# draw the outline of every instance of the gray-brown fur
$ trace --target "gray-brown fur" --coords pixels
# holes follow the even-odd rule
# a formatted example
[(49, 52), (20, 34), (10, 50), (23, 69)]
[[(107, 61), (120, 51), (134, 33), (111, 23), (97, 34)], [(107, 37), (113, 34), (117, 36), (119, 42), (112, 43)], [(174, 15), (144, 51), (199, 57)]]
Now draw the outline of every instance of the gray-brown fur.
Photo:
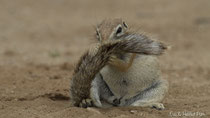
[(126, 33), (126, 34), (120, 37), (124, 40), (106, 41), (100, 44), (97, 44), (96, 47), (91, 50), (90, 50), (83, 55), (80, 59), (74, 71), (73, 76), (71, 81), (70, 92), (70, 97), (71, 101), (74, 106), (79, 106), (79, 103), (84, 99), (85, 99), (89, 98), (90, 93), (91, 83), (97, 73), (106, 65), (109, 60), (111, 55), (117, 53), (123, 52), (136, 53), (150, 55), (158, 55), (162, 54), (167, 47), (163, 43), (156, 41), (150, 39), (145, 36), (137, 34)]

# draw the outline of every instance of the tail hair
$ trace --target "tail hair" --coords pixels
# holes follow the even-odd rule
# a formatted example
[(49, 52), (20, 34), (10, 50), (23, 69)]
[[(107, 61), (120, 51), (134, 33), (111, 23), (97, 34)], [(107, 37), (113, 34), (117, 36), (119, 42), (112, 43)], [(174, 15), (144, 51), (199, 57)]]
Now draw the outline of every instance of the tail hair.
[(97, 73), (106, 65), (109, 60), (111, 55), (115, 53), (121, 52), (136, 53), (150, 55), (161, 55), (167, 48), (167, 46), (161, 42), (152, 40), (144, 36), (136, 34), (132, 34), (120, 38), (124, 39), (122, 40), (108, 41), (101, 44), (97, 44), (97, 45), (94, 49), (94, 51), (90, 50), (83, 54), (75, 68), (74, 71), (71, 81), (70, 90), (70, 97), (73, 106), (79, 106), (79, 103), (84, 99), (85, 99), (89, 98), (89, 94), (91, 86), (91, 83)]

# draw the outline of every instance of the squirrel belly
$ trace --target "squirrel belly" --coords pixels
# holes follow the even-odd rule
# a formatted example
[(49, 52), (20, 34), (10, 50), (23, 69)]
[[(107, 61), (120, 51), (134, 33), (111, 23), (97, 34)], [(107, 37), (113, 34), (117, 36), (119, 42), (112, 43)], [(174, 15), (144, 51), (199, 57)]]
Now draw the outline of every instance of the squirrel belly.
[[(157, 57), (149, 55), (139, 55), (137, 54), (133, 62), (132, 66), (125, 72), (123, 72), (116, 68), (111, 65), (107, 65), (99, 72), (102, 74), (103, 78), (104, 81), (108, 84), (110, 89), (117, 98), (129, 99), (133, 97), (138, 93), (142, 92), (143, 91), (157, 82), (160, 77), (161, 79), (161, 74), (159, 66), (157, 59)], [(129, 61), (129, 59), (125, 60), (128, 61)]]

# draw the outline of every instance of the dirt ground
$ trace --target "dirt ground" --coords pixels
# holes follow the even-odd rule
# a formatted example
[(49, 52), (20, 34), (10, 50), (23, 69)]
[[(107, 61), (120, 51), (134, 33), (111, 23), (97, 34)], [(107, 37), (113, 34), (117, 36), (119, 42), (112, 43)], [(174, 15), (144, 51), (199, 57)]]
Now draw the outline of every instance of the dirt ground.
[[(185, 0), (105, 0), (103, 1), (95, 0), (16, 0), (0, 0), (0, 118), (87, 118), (85, 117), (94, 118), (156, 118), (179, 117), (210, 117), (210, 20), (210, 0), (204, 0), (195, 1)], [(93, 41), (92, 37), (94, 34), (94, 26), (102, 20), (106, 18), (119, 18), (123, 18), (131, 28), (140, 29), (139, 32), (145, 32), (153, 37), (163, 41), (172, 46), (172, 49), (159, 58), (164, 78), (168, 80), (170, 84), (170, 90), (163, 102), (167, 110), (160, 111), (148, 108), (130, 107), (116, 108), (118, 107), (104, 109), (90, 108), (86, 109), (73, 107), (69, 107), (69, 85), (74, 65), (81, 56)]]

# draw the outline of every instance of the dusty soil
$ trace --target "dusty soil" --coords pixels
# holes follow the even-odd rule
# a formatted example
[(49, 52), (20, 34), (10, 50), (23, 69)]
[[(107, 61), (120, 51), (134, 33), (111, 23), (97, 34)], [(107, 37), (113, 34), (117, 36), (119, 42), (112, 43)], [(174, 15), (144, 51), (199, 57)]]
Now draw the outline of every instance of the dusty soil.
[[(195, 1), (183, 0), (131, 0), (127, 1), (123, 0), (117, 0), (113, 1), (109, 0), (104, 1), (92, 0), (74, 0), (16, 0), (1, 0), (0, 3), (0, 118), (7, 118), (68, 118), (79, 117), (84, 118), (88, 117), (95, 118), (104, 118), (108, 117), (113, 118), (120, 118), (145, 117), (154, 118), (177, 117), (210, 117), (210, 26), (210, 0), (204, 0)], [(154, 109), (133, 107), (115, 108), (102, 109), (92, 108), (85, 109), (73, 107), (69, 107), (69, 85), (74, 65), (82, 54), (89, 46), (93, 42), (91, 37), (94, 33), (94, 26), (105, 18), (115, 18), (122, 17), (133, 29), (140, 29), (139, 32), (143, 31), (156, 38), (172, 45), (172, 49), (164, 55), (160, 57), (160, 61), (164, 78), (168, 80), (170, 84), (170, 89), (168, 94), (163, 102), (167, 110), (159, 111)]]

